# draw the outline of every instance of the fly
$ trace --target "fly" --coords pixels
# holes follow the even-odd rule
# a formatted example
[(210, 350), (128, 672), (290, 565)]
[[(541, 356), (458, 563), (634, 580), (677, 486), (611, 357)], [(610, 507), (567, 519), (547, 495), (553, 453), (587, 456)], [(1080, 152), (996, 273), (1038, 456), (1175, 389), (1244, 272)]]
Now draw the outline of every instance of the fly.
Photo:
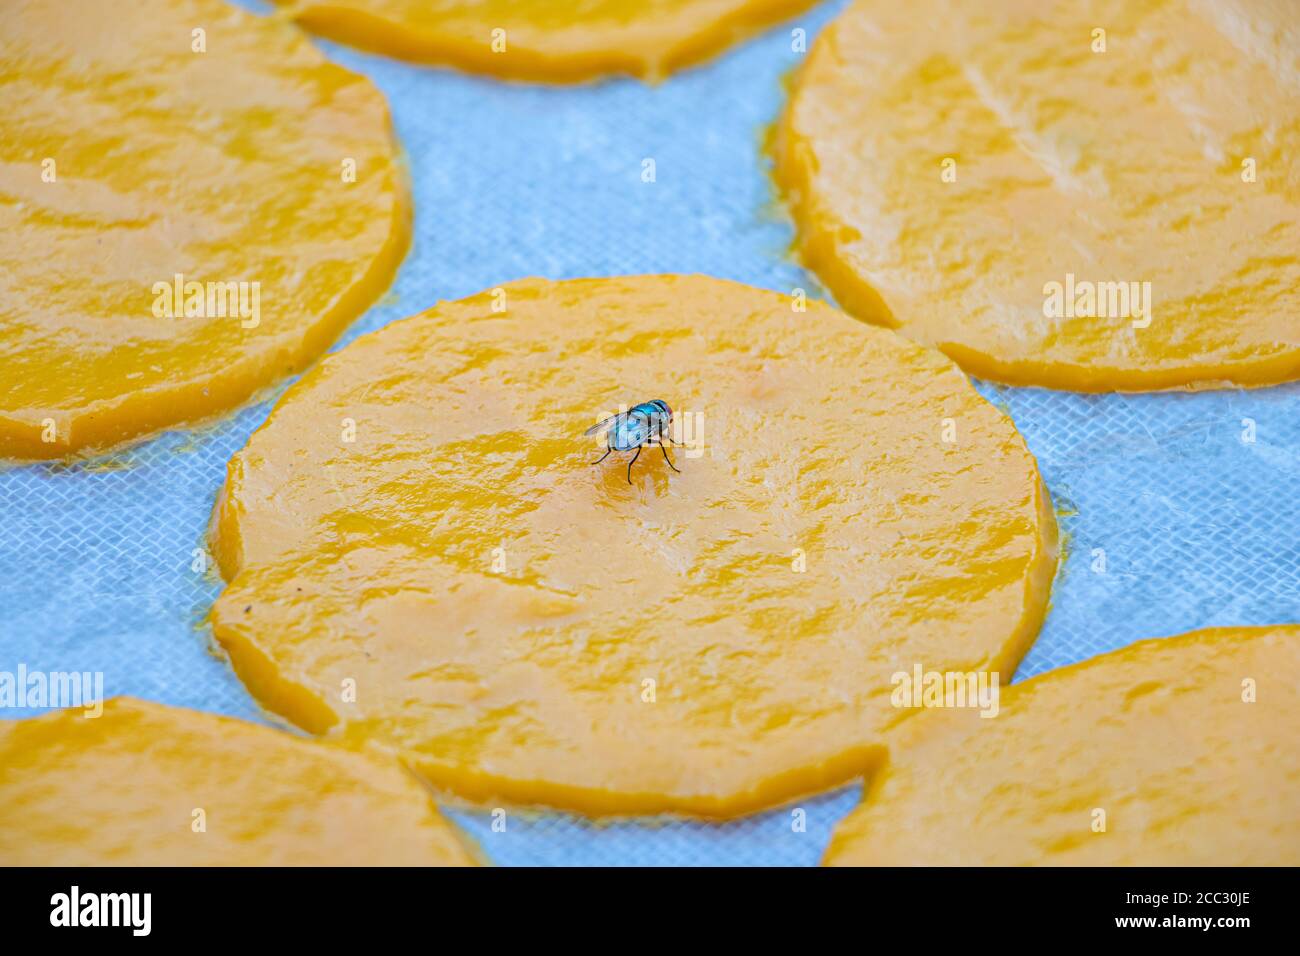
[(594, 435), (602, 431), (606, 433), (607, 451), (592, 464), (598, 464), (615, 451), (636, 450), (628, 466), (627, 478), (630, 485), (632, 467), (644, 446), (657, 443), (670, 467), (676, 472), (680, 473), (673, 463), (666, 449), (665, 441), (680, 444), (671, 438), (670, 431), (673, 414), (666, 402), (657, 399), (638, 404), (625, 412), (606, 419), (586, 430), (584, 436)]

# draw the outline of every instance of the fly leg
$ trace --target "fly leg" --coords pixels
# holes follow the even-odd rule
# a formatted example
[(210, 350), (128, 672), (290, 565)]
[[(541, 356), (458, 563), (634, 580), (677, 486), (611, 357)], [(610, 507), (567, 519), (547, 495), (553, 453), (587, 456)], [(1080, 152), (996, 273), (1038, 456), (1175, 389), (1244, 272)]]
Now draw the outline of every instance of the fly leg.
[(635, 453), (628, 466), (627, 479), (629, 484), (632, 484), (631, 475), (632, 466), (638, 458), (643, 446), (638, 446)]
[(660, 442), (660, 447), (666, 460), (671, 468), (676, 472), (680, 474), (680, 470), (676, 468), (667, 452), (666, 447), (667, 446)]
[(611, 453), (613, 449), (612, 448), (608, 448), (604, 455), (591, 464), (598, 464), (604, 460)]

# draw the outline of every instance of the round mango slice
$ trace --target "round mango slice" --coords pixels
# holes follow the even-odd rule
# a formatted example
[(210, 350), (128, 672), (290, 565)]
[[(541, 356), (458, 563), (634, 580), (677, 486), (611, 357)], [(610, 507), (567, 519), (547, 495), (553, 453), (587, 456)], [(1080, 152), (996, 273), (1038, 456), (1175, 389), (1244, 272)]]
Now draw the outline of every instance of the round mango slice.
[(475, 865), (475, 856), (458, 832), (438, 814), (423, 784), (390, 757), (349, 751), (233, 719), (126, 698), (114, 698), (102, 704), (102, 711), (70, 709), (27, 720), (0, 722), (0, 859), (10, 866), (307, 865)]
[(830, 865), (1296, 865), (1300, 860), (1300, 747), (1294, 731), (1300, 724), (1300, 626), (1213, 629), (1144, 642), (1007, 687), (991, 720), (970, 709), (934, 710), (911, 722), (892, 748), (888, 765), (871, 779), (863, 803), (838, 826), (824, 860)]
[[(906, 715), (889, 705), (889, 674), (912, 659), (1010, 674), (1038, 631), (1056, 563), (1055, 521), (1033, 459), (1009, 420), (981, 398), (944, 356), (816, 304), (709, 278), (652, 276), (554, 282), (526, 280), (395, 323), (331, 356), (287, 394), (231, 464), (215, 516), (215, 552), (229, 585), (212, 610), (213, 631), (241, 677), (264, 705), (310, 731), (390, 744), (434, 785), (473, 801), (503, 800), (601, 814), (672, 812), (728, 817), (841, 783), (878, 763), (886, 731)], [(582, 434), (606, 415), (657, 397), (674, 409), (675, 446), (602, 456), (606, 439)]]
[(277, 0), (300, 25), (325, 37), (398, 58), (448, 66), (510, 79), (558, 82), (584, 81), (610, 74), (626, 74), (654, 81), (704, 60), (740, 40), (811, 6), (815, 0), (587, 0), (559, 3), (549, 0)]
[(127, 3), (13, 0), (0, 13), (0, 69), (7, 89), (0, 127), (0, 459), (50, 459), (103, 449), (169, 426), (213, 416), (314, 360), (387, 286), (408, 244), (410, 206), (383, 97), (369, 81), (331, 64), (294, 27), (247, 14), (219, 0), (131, 0)]
[(1300, 68), (1291, 8), (1246, 0), (1125, 4), (1100, 0), (1003, 0), (992, 3), (857, 1), (820, 36), (801, 71), (773, 141), (777, 179), (793, 208), (801, 254), (848, 312), (941, 349), (974, 375), (1007, 383), (1086, 391), (1272, 384), (1300, 376), (1300, 129)]

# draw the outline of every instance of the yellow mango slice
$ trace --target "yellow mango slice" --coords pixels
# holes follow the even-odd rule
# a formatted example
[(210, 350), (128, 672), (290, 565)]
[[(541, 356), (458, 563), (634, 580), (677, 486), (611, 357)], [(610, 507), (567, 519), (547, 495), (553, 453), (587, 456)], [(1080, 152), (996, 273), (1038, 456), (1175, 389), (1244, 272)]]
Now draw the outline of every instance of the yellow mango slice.
[(996, 716), (985, 720), (972, 710), (932, 710), (908, 724), (891, 748), (889, 764), (871, 779), (862, 804), (836, 830), (824, 860), (830, 865), (1296, 865), (1300, 860), (1300, 748), (1295, 731), (1300, 725), (1300, 626), (1213, 629), (1144, 642), (1004, 688)]
[(456, 830), (439, 815), (423, 785), (391, 757), (349, 751), (233, 719), (126, 698), (112, 698), (95, 717), (92, 710), (70, 709), (27, 720), (0, 721), (0, 862), (9, 866), (311, 865), (475, 865), (475, 855)]
[(0, 459), (52, 459), (106, 448), (169, 426), (213, 416), (307, 365), (386, 288), (408, 244), (410, 205), (382, 95), (368, 80), (329, 63), (294, 27), (248, 14), (220, 0), (12, 0), (0, 14), (0, 70), (6, 84), (0, 136)]
[(1089, 391), (1272, 384), (1300, 376), (1300, 117), (1300, 41), (1292, 4), (1262, 0), (1000, 0), (996, 2), (857, 0), (819, 37), (800, 73), (773, 141), (778, 183), (790, 199), (803, 258), (850, 313), (944, 350), (973, 375), (1014, 384)]
[(814, 0), (586, 0), (558, 3), (553, 0), (277, 0), (301, 26), (331, 39), (398, 58), (448, 66), (510, 79), (558, 82), (584, 81), (610, 74), (626, 74), (654, 81), (708, 58), (740, 40), (811, 6)]
[[(214, 551), (229, 585), (211, 611), (214, 634), (261, 703), (310, 731), (393, 746), (434, 785), (471, 801), (551, 805), (591, 814), (678, 813), (728, 817), (841, 783), (879, 763), (885, 733), (905, 715), (889, 705), (889, 674), (918, 657), (945, 667), (994, 669), (1008, 677), (1039, 629), (1056, 563), (1056, 525), (1034, 461), (1013, 426), (940, 354), (816, 304), (705, 277), (648, 276), (551, 282), (528, 279), (397, 322), (334, 353), (291, 389), (233, 461), (214, 516)], [(608, 414), (657, 397), (676, 410), (675, 473), (659, 448), (644, 448), (628, 482), (628, 453), (594, 464), (606, 446), (582, 432)]]

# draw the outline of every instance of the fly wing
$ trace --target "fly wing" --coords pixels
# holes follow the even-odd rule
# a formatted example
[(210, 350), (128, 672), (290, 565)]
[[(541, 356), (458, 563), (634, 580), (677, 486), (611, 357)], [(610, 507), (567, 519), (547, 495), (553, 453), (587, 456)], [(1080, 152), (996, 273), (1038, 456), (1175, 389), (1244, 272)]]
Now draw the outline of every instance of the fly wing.
[(584, 436), (590, 436), (609, 429), (622, 416), (618, 415), (614, 415), (588, 428), (583, 434)]
[(611, 446), (618, 450), (630, 450), (644, 444), (652, 437), (650, 421), (644, 414), (630, 413), (620, 417), (614, 424), (610, 439)]

